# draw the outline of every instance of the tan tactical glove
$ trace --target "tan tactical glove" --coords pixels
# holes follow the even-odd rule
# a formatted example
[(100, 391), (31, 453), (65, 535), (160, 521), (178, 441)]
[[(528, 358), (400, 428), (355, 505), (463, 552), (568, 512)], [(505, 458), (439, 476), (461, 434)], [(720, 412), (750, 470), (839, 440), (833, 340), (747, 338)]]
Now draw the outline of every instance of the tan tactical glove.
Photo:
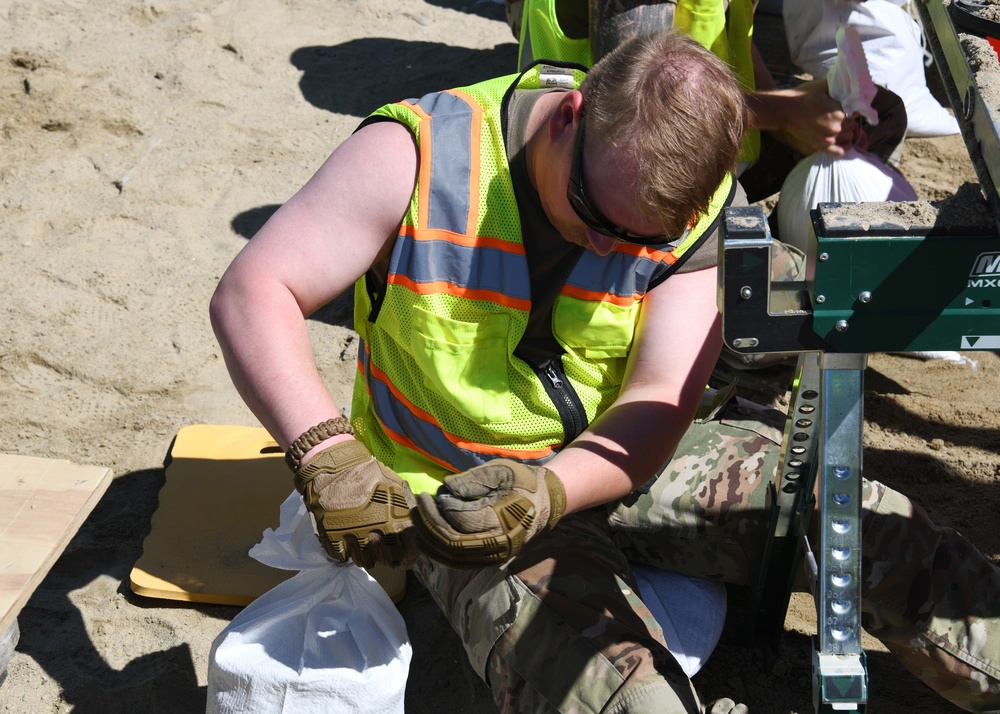
[(453, 568), (476, 568), (503, 563), (517, 554), (527, 540), (541, 532), (552, 528), (563, 514), (566, 506), (565, 491), (558, 477), (548, 469), (499, 458), (465, 472), (447, 477), (434, 498), (428, 493), (419, 494), (417, 504), (418, 517), (414, 520), (420, 550), (433, 559)]
[(306, 465), (295, 470), (295, 484), (313, 518), (317, 535), (326, 552), (337, 561), (353, 560), (359, 566), (370, 567), (378, 563), (394, 566), (411, 564), (418, 554), (409, 510), (416, 505), (410, 488), (397, 474), (377, 461), (363, 444), (353, 439), (334, 445), (320, 452)]

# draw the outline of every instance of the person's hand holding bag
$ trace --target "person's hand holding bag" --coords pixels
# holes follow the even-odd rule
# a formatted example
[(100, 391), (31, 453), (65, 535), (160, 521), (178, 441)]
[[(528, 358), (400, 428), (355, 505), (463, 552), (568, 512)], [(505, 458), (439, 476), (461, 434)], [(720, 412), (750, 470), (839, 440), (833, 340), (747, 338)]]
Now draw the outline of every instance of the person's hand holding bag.
[(566, 496), (562, 483), (552, 471), (543, 467), (526, 465), (512, 460), (498, 459), (464, 472), (447, 477), (435, 496), (428, 493), (419, 493), (414, 524), (417, 531), (419, 550), (433, 559), (453, 568), (478, 568), (502, 563), (515, 556), (527, 541), (539, 533), (553, 528), (566, 509)]
[[(410, 514), (415, 502), (409, 485), (394, 472), (376, 460), (361, 442), (351, 439), (337, 443), (321, 451), (304, 465), (299, 463), (304, 447), (290, 449), (286, 459), (295, 474), (295, 485), (313, 519), (315, 530), (321, 544), (330, 557), (343, 563), (349, 558), (362, 567), (370, 567), (378, 563), (395, 566), (412, 564), (418, 554)], [(340, 433), (353, 433), (347, 425)], [(313, 439), (317, 445), (321, 439), (321, 434)]]

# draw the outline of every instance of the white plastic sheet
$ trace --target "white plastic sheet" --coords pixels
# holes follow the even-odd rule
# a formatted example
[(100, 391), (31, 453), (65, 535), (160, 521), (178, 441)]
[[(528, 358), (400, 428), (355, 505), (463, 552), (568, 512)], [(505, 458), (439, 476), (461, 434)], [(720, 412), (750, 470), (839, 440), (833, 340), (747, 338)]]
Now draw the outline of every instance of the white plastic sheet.
[(872, 126), (877, 125), (879, 120), (877, 111), (873, 108), (872, 103), (877, 93), (877, 88), (872, 79), (859, 33), (854, 28), (843, 26), (837, 29), (836, 40), (838, 55), (827, 76), (827, 85), (830, 96), (840, 102), (845, 113), (849, 116), (856, 114), (862, 117)]
[(889, 354), (899, 354), (907, 357), (916, 358), (927, 360), (940, 360), (969, 367), (973, 370), (978, 369), (978, 362), (975, 360), (956, 351), (915, 351), (911, 352), (894, 352)]
[(402, 714), (407, 673), (412, 652), (403, 619), (382, 587), (365, 570), (353, 565), (329, 562), (316, 539), (300, 497), (294, 491), (281, 507), (279, 529), (265, 531), (261, 543), (250, 550), (250, 556), (270, 566), (300, 572), (255, 600), (236, 616), (214, 641), (209, 661), (207, 714), (298, 714), (343, 713)]
[(783, 14), (786, 36), (792, 61), (800, 68), (816, 77), (825, 77), (837, 55), (836, 31), (842, 24), (858, 30), (874, 82), (895, 92), (904, 102), (908, 120), (907, 136), (922, 137), (956, 134), (959, 130), (957, 120), (934, 98), (926, 84), (920, 26), (900, 5), (905, 3), (886, 0), (783, 0)]

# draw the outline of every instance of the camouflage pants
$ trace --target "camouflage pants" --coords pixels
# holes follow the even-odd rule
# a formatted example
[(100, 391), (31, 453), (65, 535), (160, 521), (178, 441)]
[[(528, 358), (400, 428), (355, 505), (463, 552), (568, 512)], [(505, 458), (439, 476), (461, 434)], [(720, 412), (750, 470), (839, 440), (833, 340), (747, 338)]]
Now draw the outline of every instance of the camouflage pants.
[[(692, 685), (668, 651), (660, 628), (638, 596), (628, 562), (641, 562), (686, 574), (750, 584), (764, 542), (766, 485), (775, 477), (784, 415), (734, 398), (692, 424), (664, 472), (638, 492), (612, 506), (569, 515), (553, 530), (529, 542), (521, 554), (503, 567), (474, 571), (450, 570), (421, 557), (415, 570), (462, 639), (471, 664), (490, 687), (501, 712), (655, 712), (662, 714), (702, 712), (703, 708)], [(976, 712), (1000, 711), (1000, 572), (955, 531), (934, 526), (924, 512), (899, 493), (872, 481), (864, 485), (862, 590), (864, 626), (924, 682), (961, 707)]]

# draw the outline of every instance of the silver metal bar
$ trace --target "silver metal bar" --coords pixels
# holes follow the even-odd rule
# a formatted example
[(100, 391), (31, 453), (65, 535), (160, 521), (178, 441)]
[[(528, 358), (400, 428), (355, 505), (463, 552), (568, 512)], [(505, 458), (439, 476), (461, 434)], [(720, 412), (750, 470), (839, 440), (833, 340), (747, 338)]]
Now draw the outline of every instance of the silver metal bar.
[(864, 711), (867, 701), (867, 675), (861, 641), (860, 605), (863, 402), (863, 375), (867, 360), (866, 354), (821, 353), (819, 360), (821, 379), (821, 417), (819, 448), (819, 498), (818, 589), (816, 593), (818, 632), (818, 646), (814, 657), (815, 677), (814, 701), (817, 711)]

